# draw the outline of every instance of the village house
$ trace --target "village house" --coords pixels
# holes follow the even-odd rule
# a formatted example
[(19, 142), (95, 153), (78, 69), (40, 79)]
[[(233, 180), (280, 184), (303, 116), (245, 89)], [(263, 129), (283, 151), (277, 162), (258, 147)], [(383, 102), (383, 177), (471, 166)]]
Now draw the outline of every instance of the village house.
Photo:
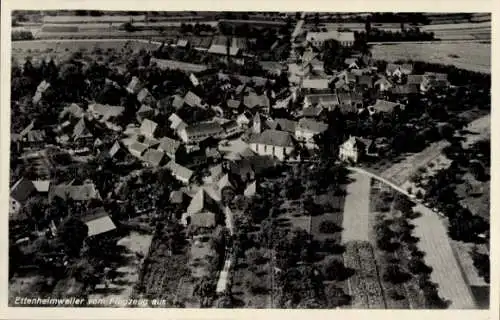
[(144, 119), (154, 117), (156, 114), (156, 110), (152, 108), (148, 105), (144, 104), (142, 104), (138, 111), (136, 113), (136, 118), (139, 123), (143, 122)]
[(157, 148), (157, 150), (164, 152), (169, 158), (175, 161), (177, 157), (179, 159), (183, 157), (186, 153), (185, 149), (181, 142), (177, 140), (168, 137), (164, 137), (159, 140), (159, 144)]
[(251, 198), (257, 194), (257, 183), (256, 181), (252, 181), (245, 189), (243, 194), (244, 194), (245, 197), (250, 198)]
[(44, 147), (47, 142), (46, 134), (45, 130), (39, 129), (37, 130), (31, 130), (25, 134), (22, 138), (22, 145), (31, 149), (40, 149)]
[(191, 107), (204, 107), (202, 103), (202, 99), (194, 93), (190, 91), (188, 92), (187, 92), (184, 98), (184, 104), (185, 104)]
[(18, 213), (19, 213), (21, 209), (26, 203), (31, 196), (36, 193), (36, 189), (32, 181), (24, 178), (20, 178), (10, 189), (9, 210), (9, 218), (15, 218)]
[(257, 135), (250, 140), (250, 148), (255, 152), (260, 155), (266, 155), (273, 156), (277, 158), (282, 161), (294, 151), (295, 145), (291, 134), (287, 132), (269, 129)]
[(325, 90), (329, 88), (330, 79), (321, 77), (309, 77), (302, 80), (301, 87), (302, 89), (317, 90)]
[(149, 90), (146, 88), (142, 88), (137, 95), (137, 101), (142, 104), (155, 105), (157, 101), (156, 100)]
[(407, 83), (405, 84), (400, 84), (393, 86), (390, 90), (390, 91), (393, 95), (397, 95), (401, 96), (406, 97), (411, 94), (418, 94), (420, 91), (420, 86), (416, 84), (411, 84)]
[(32, 99), (33, 104), (38, 104), (41, 100), (43, 96), (44, 93), (50, 88), (51, 84), (45, 80), (43, 80), (38, 86), (34, 95)]
[(239, 109), (241, 105), (241, 101), (239, 100), (232, 99), (228, 99), (226, 102), (226, 106), (232, 110), (234, 112), (238, 112)]
[(237, 121), (235, 120), (231, 120), (221, 124), (222, 129), (224, 130), (224, 135), (223, 133), (224, 138), (229, 138), (234, 136), (242, 132), (241, 128)]
[(240, 49), (232, 46), (228, 48), (226, 45), (212, 44), (209, 48), (207, 52), (207, 53), (219, 56), (227, 56), (228, 54), (232, 57), (236, 57), (240, 55)]
[(123, 160), (126, 156), (127, 154), (126, 149), (122, 147), (120, 143), (117, 141), (115, 141), (109, 150), (100, 153), (99, 157), (102, 157), (102, 159), (111, 159), (114, 161), (119, 161)]
[(321, 117), (325, 114), (325, 109), (322, 107), (318, 105), (316, 106), (310, 107), (302, 109), (301, 113), (300, 113), (302, 117), (315, 119), (319, 119)]
[(49, 189), (49, 201), (53, 201), (57, 196), (63, 200), (72, 199), (72, 200), (81, 202), (88, 201), (95, 199), (101, 199), (98, 191), (94, 183), (89, 182), (85, 182), (81, 185), (63, 184), (54, 186)]
[(321, 49), (324, 43), (329, 40), (335, 40), (339, 42), (343, 47), (352, 47), (355, 41), (354, 32), (343, 32), (334, 30), (336, 31), (318, 32), (308, 32), (306, 36), (306, 41), (314, 46)]
[(338, 91), (337, 94), (339, 101), (339, 106), (342, 113), (355, 113), (359, 111), (359, 110), (363, 108), (363, 97), (361, 93), (353, 91), (354, 92), (346, 92)]
[(368, 107), (368, 111), (372, 114), (376, 112), (385, 113), (389, 113), (393, 112), (396, 107), (400, 107), (401, 108), (403, 107), (400, 103), (388, 101), (380, 99), (377, 99), (375, 104), (371, 106)]
[(311, 72), (315, 73), (324, 74), (325, 71), (324, 66), (324, 62), (315, 57), (309, 62), (309, 66), (311, 70)]
[(99, 207), (92, 210), (87, 214), (82, 217), (82, 222), (84, 222), (88, 229), (87, 237), (86, 241), (92, 241), (110, 234), (118, 229), (109, 215), (103, 207)]
[(74, 103), (73, 103), (63, 109), (59, 115), (59, 120), (72, 119), (77, 119), (81, 118), (85, 115), (85, 111), (81, 107)]
[(146, 165), (156, 167), (163, 165), (165, 160), (165, 153), (162, 151), (155, 149), (148, 149), (144, 154), (141, 159)]
[(337, 94), (311, 94), (305, 96), (304, 99), (303, 107), (304, 109), (309, 108), (315, 106), (320, 106), (328, 110), (332, 110), (337, 106), (339, 105), (338, 97)]
[(280, 76), (282, 72), (283, 68), (282, 64), (278, 62), (274, 61), (260, 61), (259, 63), (263, 70), (264, 70), (269, 74), (273, 76)]
[(123, 114), (125, 108), (121, 106), (114, 106), (98, 104), (89, 104), (87, 111), (88, 115), (90, 119), (95, 119), (102, 123), (109, 122), (113, 122)]
[(158, 125), (157, 123), (148, 119), (144, 119), (141, 124), (140, 129), (140, 133), (147, 137), (154, 137), (155, 132)]
[(174, 95), (171, 103), (172, 107), (173, 107), (177, 110), (183, 107), (184, 103), (184, 98), (177, 94), (175, 95)]
[(347, 140), (340, 146), (339, 153), (339, 160), (344, 161), (356, 163), (362, 159), (367, 154), (368, 142), (365, 140), (358, 137), (350, 136), (348, 140)]
[(179, 132), (183, 130), (187, 127), (187, 124), (175, 113), (173, 113), (168, 119), (171, 124), (170, 123), (170, 128), (178, 133)]
[(135, 142), (131, 144), (128, 147), (129, 152), (134, 156), (138, 158), (141, 158), (142, 156), (149, 147), (148, 145), (140, 142)]
[(295, 138), (300, 142), (304, 143), (307, 149), (313, 149), (317, 147), (317, 146), (314, 140), (314, 136), (322, 133), (328, 129), (328, 125), (325, 123), (303, 118), (298, 121), (298, 123), (295, 132)]
[(237, 116), (236, 121), (241, 128), (247, 128), (252, 120), (253, 116), (249, 111), (244, 111), (244, 112)]
[(344, 64), (348, 67), (346, 68), (350, 70), (353, 69), (359, 69), (358, 62), (357, 63), (358, 59), (356, 58), (347, 58), (344, 60)]
[(375, 81), (374, 85), (379, 91), (384, 92), (389, 91), (392, 86), (393, 86), (391, 82), (384, 76), (383, 76), (376, 81)]
[(268, 112), (270, 107), (270, 101), (268, 97), (264, 94), (258, 95), (254, 93), (250, 93), (248, 96), (244, 96), (243, 101), (244, 106), (250, 109), (256, 108), (261, 109)]
[(190, 44), (188, 40), (186, 39), (178, 39), (175, 46), (178, 48), (185, 49), (189, 48), (190, 46)]
[(126, 89), (129, 93), (133, 95), (137, 95), (144, 87), (138, 77), (134, 76), (129, 83), (126, 88)]
[(220, 124), (216, 122), (200, 122), (186, 127), (178, 132), (178, 134), (182, 141), (187, 144), (195, 144), (208, 138), (213, 138), (217, 139), (223, 135), (224, 131)]
[(368, 75), (362, 75), (357, 77), (357, 85), (360, 87), (364, 88), (369, 89), (373, 88), (374, 83), (373, 81), (373, 77)]
[(170, 161), (169, 161), (165, 167), (166, 168), (171, 171), (172, 174), (176, 179), (185, 184), (188, 184), (191, 180), (192, 177), (194, 173), (193, 171), (179, 164), (172, 160)]
[(192, 199), (186, 211), (182, 216), (181, 220), (184, 225), (193, 225), (197, 227), (211, 228), (216, 226), (220, 219), (220, 210), (216, 200), (211, 197), (204, 188), (200, 188), (200, 189), (195, 195)]
[(72, 140), (73, 138), (74, 143), (78, 145), (79, 146), (84, 146), (89, 144), (93, 142), (94, 141), (94, 137), (92, 133), (89, 128), (89, 125), (85, 119), (86, 118), (81, 118), (76, 124), (73, 129)]
[(443, 73), (437, 73), (428, 72), (424, 73), (422, 81), (420, 85), (420, 91), (425, 92), (432, 88), (444, 88), (449, 86), (448, 75)]
[(400, 64), (389, 63), (386, 67), (386, 75), (390, 77), (395, 77), (400, 78), (404, 75), (408, 75), (412, 74), (413, 70), (413, 65), (409, 64)]
[(196, 87), (200, 85), (200, 83), (197, 77), (192, 73), (189, 76), (189, 78), (194, 87)]
[(275, 126), (271, 118), (262, 114), (258, 112), (253, 116), (252, 123), (252, 132), (255, 134), (259, 134), (263, 131), (267, 129), (271, 129)]
[(275, 125), (273, 129), (281, 131), (283, 131), (295, 134), (296, 129), (297, 125), (297, 121), (295, 121), (283, 118), (276, 118), (274, 122), (275, 122)]

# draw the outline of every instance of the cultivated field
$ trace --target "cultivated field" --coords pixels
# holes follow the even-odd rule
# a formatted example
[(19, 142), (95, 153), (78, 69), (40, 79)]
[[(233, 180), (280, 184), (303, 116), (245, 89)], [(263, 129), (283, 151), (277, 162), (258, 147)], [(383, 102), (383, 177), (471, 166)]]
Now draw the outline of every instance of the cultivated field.
[(373, 59), (391, 61), (404, 60), (423, 61), (431, 63), (436, 63), (448, 65), (453, 65), (459, 68), (478, 72), (491, 73), (491, 44), (478, 42), (435, 42), (431, 43), (408, 43), (386, 44), (373, 44), (372, 49)]
[(350, 241), (369, 241), (369, 226), (368, 222), (370, 191), (370, 182), (371, 178), (358, 172), (349, 175), (354, 181), (347, 185), (347, 194), (345, 199), (343, 225), (342, 238), (342, 242), (346, 243)]
[(81, 51), (90, 53), (99, 48), (103, 53), (112, 50), (120, 51), (123, 50), (130, 50), (137, 52), (143, 49), (155, 50), (159, 45), (159, 43), (137, 40), (115, 39), (109, 39), (107, 40), (47, 40), (25, 41), (18, 41), (12, 42), (12, 58), (19, 63), (23, 63), (27, 57), (31, 57), (35, 64), (40, 60), (54, 58), (58, 61), (68, 59), (72, 53)]
[(422, 27), (422, 31), (429, 32), (433, 32), (436, 38), (444, 40), (491, 40), (491, 22), (487, 21), (489, 22), (473, 23), (440, 24), (423, 26)]

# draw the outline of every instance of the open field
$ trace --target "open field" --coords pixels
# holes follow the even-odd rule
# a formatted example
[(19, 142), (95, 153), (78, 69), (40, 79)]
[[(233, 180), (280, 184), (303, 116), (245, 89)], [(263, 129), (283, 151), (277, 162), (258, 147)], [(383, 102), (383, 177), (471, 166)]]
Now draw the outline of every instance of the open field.
[(357, 240), (362, 241), (369, 241), (369, 227), (368, 222), (370, 190), (370, 177), (364, 175), (360, 173), (354, 173), (349, 176), (355, 180), (349, 184), (346, 189), (347, 193), (345, 201), (343, 222), (342, 241), (344, 243)]
[[(436, 63), (448, 65), (453, 65), (458, 68), (490, 74), (491, 72), (491, 44), (487, 43), (471, 42), (459, 42), (453, 43), (437, 42), (431, 43), (408, 43), (386, 44), (376, 44), (372, 46), (372, 50), (373, 58), (377, 60), (386, 60), (392, 62), (399, 60), (404, 60), (423, 61), (431, 63)], [(457, 54), (458, 58), (450, 57)]]

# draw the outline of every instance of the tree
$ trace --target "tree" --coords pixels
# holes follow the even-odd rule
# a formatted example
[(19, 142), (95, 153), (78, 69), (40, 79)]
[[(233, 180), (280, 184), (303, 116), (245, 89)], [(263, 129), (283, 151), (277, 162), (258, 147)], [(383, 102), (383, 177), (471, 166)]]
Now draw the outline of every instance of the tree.
[(484, 280), (488, 283), (490, 283), (490, 262), (489, 255), (480, 253), (477, 249), (478, 248), (474, 247), (471, 253), (472, 259), (473, 259), (473, 263), (478, 272), (479, 275), (484, 278)]
[(215, 286), (213, 282), (210, 278), (206, 277), (203, 277), (195, 284), (194, 288), (193, 295), (199, 298), (200, 302), (200, 306), (201, 308), (205, 308), (210, 306), (215, 293)]
[(68, 217), (62, 224), (57, 233), (58, 239), (63, 246), (67, 254), (73, 256), (78, 256), (83, 245), (84, 240), (87, 238), (88, 232), (88, 227), (82, 221), (78, 219), (73, 217)]
[(404, 283), (405, 282), (409, 280), (410, 276), (405, 272), (401, 270), (400, 266), (393, 264), (388, 266), (385, 270), (384, 275), (383, 274), (384, 281), (388, 281), (394, 284)]
[(432, 268), (428, 266), (423, 262), (421, 258), (416, 257), (412, 257), (409, 263), (408, 264), (408, 270), (414, 274), (429, 274), (432, 272)]
[(89, 260), (85, 259), (79, 259), (71, 268), (71, 275), (77, 280), (85, 284), (85, 286), (89, 288), (93, 288), (97, 284), (99, 283), (100, 275), (97, 269)]
[(123, 24), (123, 26), (124, 30), (128, 32), (132, 32), (136, 31), (136, 27), (130, 22), (127, 22)]

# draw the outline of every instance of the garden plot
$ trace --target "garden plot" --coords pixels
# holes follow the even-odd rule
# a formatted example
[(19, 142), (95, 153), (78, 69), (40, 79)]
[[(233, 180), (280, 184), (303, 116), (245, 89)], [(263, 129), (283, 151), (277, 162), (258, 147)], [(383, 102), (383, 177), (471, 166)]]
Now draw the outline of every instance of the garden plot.
[(311, 228), (311, 215), (305, 215), (303, 210), (301, 201), (297, 200), (293, 201), (287, 199), (281, 207), (284, 212), (285, 213), (281, 214), (277, 220), (283, 227), (287, 227), (291, 230), (297, 229), (301, 229), (310, 232)]
[(353, 309), (365, 309), (369, 308), (376, 309), (384, 309), (386, 306), (381, 285), (379, 281), (378, 270), (373, 252), (373, 248), (369, 242), (363, 241), (351, 241), (346, 244), (346, 250), (343, 255), (344, 261), (346, 267), (354, 270), (354, 275), (347, 280), (349, 291), (353, 299), (351, 305)]
[(138, 255), (146, 256), (150, 247), (152, 239), (152, 235), (143, 235), (132, 231), (129, 235), (119, 240), (117, 244), (126, 248), (127, 251), (125, 255), (127, 258), (128, 263), (127, 264), (116, 269), (118, 276), (106, 286), (102, 284), (97, 286), (94, 293), (89, 295), (89, 299), (105, 299), (105, 301), (115, 300), (116, 301), (123, 301), (127, 299), (132, 295), (134, 285), (139, 279), (139, 274), (142, 262)]

